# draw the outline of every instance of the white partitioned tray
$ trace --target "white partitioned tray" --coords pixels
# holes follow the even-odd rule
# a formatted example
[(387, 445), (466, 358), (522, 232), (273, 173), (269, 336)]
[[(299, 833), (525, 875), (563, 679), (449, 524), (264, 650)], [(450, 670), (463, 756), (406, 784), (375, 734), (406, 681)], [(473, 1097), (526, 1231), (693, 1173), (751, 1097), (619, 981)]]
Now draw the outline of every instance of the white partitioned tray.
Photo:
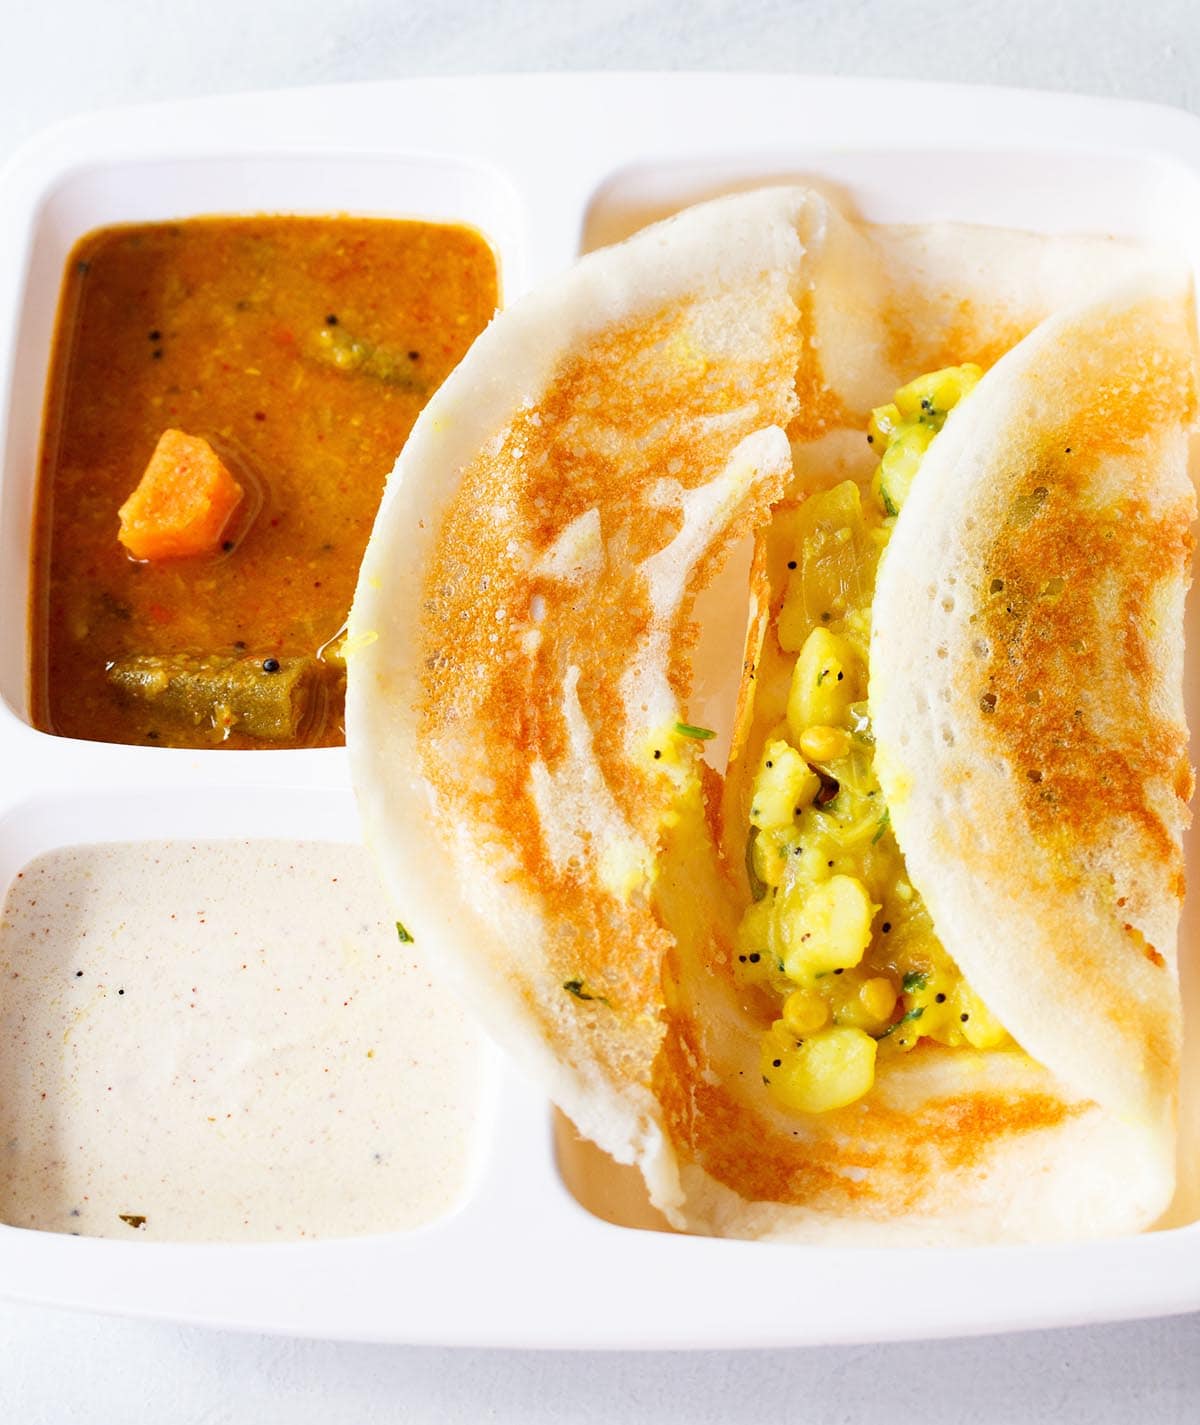
[[(235, 213), (345, 213), (458, 221), (480, 229), (497, 252), (505, 301), (643, 219), (725, 189), (784, 179), (812, 180), (840, 191), (864, 219), (889, 222), (967, 221), (1049, 232), (1093, 232), (1142, 238), (1180, 248), (1200, 273), (1200, 120), (1165, 109), (1081, 98), (874, 81), (652, 74), (440, 79), (225, 98), (90, 116), (58, 128), (27, 146), (0, 178), (0, 890), (39, 852), (80, 842), (203, 837), (357, 839), (344, 751), (197, 752), (74, 741), (36, 731), (29, 722), (27, 624), (31, 529), (43, 403), (61, 273), (75, 240), (104, 224)], [(880, 1252), (692, 1238), (659, 1230), (632, 1180), (560, 1128), (547, 1102), (496, 1055), (487, 1057), (489, 1084), (469, 1184), (457, 1208), (425, 1228), (365, 1238), (273, 1245), (216, 1245), (103, 1240), (0, 1226), (0, 1291), (16, 1299), (280, 1332), (409, 1342), (555, 1346), (766, 1346), (990, 1331), (1179, 1312), (1200, 1306), (1200, 1204), (1181, 1199), (1167, 1225), (1141, 1236), (1084, 1245), (911, 1250), (898, 1223), (895, 1247)], [(1195, 903), (1188, 903), (1181, 954), (1189, 1026), (1182, 1153), (1190, 1164), (1200, 1150), (1193, 1112), (1199, 1084)], [(1198, 717), (1193, 652), (1187, 682), (1192, 722)]]

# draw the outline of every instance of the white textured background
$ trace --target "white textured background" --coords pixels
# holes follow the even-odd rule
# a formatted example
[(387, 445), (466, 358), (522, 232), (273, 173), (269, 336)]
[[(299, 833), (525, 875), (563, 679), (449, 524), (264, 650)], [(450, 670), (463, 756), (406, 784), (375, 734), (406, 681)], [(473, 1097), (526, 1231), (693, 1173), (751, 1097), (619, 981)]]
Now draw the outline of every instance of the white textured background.
[[(1054, 88), (1163, 101), (1200, 111), (1200, 0), (737, 0), (610, 0), (498, 0), (488, 5), (459, 0), (0, 0), (0, 162), (26, 136), (60, 116), (106, 105), (225, 91), (424, 74), (560, 68), (721, 68), (880, 75)], [(375, 1425), (379, 1422), (645, 1422), (845, 1425), (960, 1422), (1083, 1425), (1200, 1421), (1200, 1318), (943, 1343), (785, 1352), (618, 1355), (453, 1351), (290, 1342), (0, 1305), (0, 1425)]]

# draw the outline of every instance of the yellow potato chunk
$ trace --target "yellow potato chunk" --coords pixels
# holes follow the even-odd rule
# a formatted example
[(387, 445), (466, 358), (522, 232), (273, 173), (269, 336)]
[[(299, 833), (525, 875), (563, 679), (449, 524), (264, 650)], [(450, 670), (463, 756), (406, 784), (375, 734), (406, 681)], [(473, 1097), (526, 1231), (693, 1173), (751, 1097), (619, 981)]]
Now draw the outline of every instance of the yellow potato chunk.
[(868, 434), (872, 443), (885, 445), (903, 418), (899, 409), (893, 402), (871, 410), (868, 425)]
[(849, 706), (861, 696), (861, 674), (858, 659), (848, 642), (824, 627), (816, 627), (809, 635), (802, 646), (792, 677), (786, 712), (788, 728), (793, 740), (798, 743), (806, 730), (816, 725), (837, 725), (845, 720)]
[(763, 884), (769, 887), (780, 886), (784, 881), (787, 873), (789, 861), (794, 858), (799, 842), (793, 827), (789, 825), (773, 827), (759, 832), (754, 841), (752, 856), (755, 873)]
[(740, 980), (761, 985), (767, 982), (776, 964), (775, 956), (772, 952), (773, 930), (771, 901), (763, 900), (752, 905), (743, 918), (735, 937), (735, 972)]
[(937, 432), (931, 425), (913, 423), (904, 425), (892, 440), (883, 456), (878, 473), (879, 495), (887, 515), (898, 514), (906, 499), (925, 453)]
[(894, 404), (873, 411), (868, 433), (886, 446), (873, 482), (873, 489), (886, 514), (896, 516), (907, 497), (917, 470), (934, 436), (942, 429), (947, 415), (975, 385), (982, 375), (980, 367), (969, 364), (946, 368), (920, 376), (896, 392)]
[(860, 491), (853, 481), (845, 481), (830, 490), (810, 496), (798, 510), (795, 527), (795, 558), (790, 561), (784, 600), (775, 628), (781, 648), (790, 653), (798, 652), (812, 626), (843, 617), (869, 600), (878, 546), (867, 530)]
[(777, 1036), (770, 1034), (763, 1040), (762, 1073), (771, 1095), (788, 1110), (809, 1113), (823, 1113), (848, 1105), (863, 1097), (873, 1086), (875, 1074), (876, 1042), (861, 1029), (835, 1026), (820, 1031), (790, 1047), (781, 1047)]
[(949, 367), (921, 375), (896, 392), (894, 404), (902, 417), (909, 418), (926, 416), (935, 418), (946, 414), (973, 388), (982, 375), (981, 368), (971, 362), (961, 366)]
[[(763, 1077), (778, 1102), (798, 1111), (822, 1112), (860, 1098), (873, 1084), (876, 1034), (888, 1059), (925, 1041), (951, 1048), (1004, 1049), (1014, 1042), (969, 985), (939, 940), (919, 892), (910, 882), (877, 777), (865, 694), (876, 566), (927, 450), (954, 408), (981, 378), (980, 368), (966, 364), (921, 375), (872, 412), (868, 432), (879, 460), (868, 499), (851, 479), (812, 494), (782, 511), (769, 567), (773, 587), (783, 586), (772, 631), (785, 660), (772, 675), (762, 723), (766, 747), (754, 777), (746, 849), (751, 893), (737, 935), (733, 973), (756, 1011), (770, 994), (778, 1016), (762, 1041)], [(1052, 574), (1039, 590), (1049, 600), (1061, 593), (1061, 578)], [(785, 720), (777, 722), (781, 697), (790, 665)]]
[(985, 1049), (999, 1047), (1009, 1039), (1007, 1032), (982, 1001), (964, 981), (960, 986), (957, 997), (961, 1009), (959, 1018), (962, 1036), (976, 1049)]
[(796, 907), (783, 907), (781, 926), (785, 949), (784, 965), (787, 976), (803, 985), (819, 975), (857, 966), (871, 940), (871, 922), (878, 907), (873, 905), (863, 883), (855, 877), (836, 874), (809, 891)]
[(750, 824), (764, 831), (791, 825), (797, 812), (812, 801), (820, 787), (820, 779), (800, 754), (784, 740), (769, 741), (752, 788), (750, 815)]

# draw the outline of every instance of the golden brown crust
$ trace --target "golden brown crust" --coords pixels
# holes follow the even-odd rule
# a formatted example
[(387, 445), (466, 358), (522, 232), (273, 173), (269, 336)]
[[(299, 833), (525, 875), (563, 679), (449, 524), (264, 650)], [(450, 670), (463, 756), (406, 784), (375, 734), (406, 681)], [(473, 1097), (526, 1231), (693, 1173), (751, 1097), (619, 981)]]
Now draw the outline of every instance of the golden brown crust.
[[(1114, 822), (1141, 844), (1136, 858), (1159, 868), (1170, 893), (1182, 895), (1183, 871), (1177, 813), (1150, 793), (1166, 776), (1177, 800), (1188, 801), (1192, 787), (1185, 728), (1153, 698), (1161, 655), (1157, 608), (1160, 590), (1185, 583), (1191, 562), (1193, 502), (1190, 492), (1165, 504), (1136, 483), (1156, 480), (1155, 466), (1137, 460), (1140, 452), (1163, 428), (1194, 420), (1192, 369), (1185, 349), (1158, 349), (1152, 330), (1139, 331), (1126, 322), (1118, 333), (1097, 332), (1096, 339), (1117, 355), (1077, 408), (1032, 436), (1014, 456), (1024, 466), (1018, 478), (1002, 480), (1011, 503), (984, 558), (978, 631), (992, 649), (978, 695), (988, 734), (1020, 773), (1015, 780), (1025, 816), (1041, 837), (1057, 846), (1066, 865), (1078, 864), (1084, 851), (1111, 839)], [(1106, 490), (1107, 471), (1119, 460), (1136, 473), (1117, 490)], [(1134, 951), (1161, 964), (1159, 951), (1132, 937)]]
[[(641, 566), (679, 534), (683, 520), (679, 496), (711, 479), (744, 439), (769, 426), (784, 426), (796, 407), (791, 382), (800, 342), (794, 307), (787, 307), (755, 355), (698, 349), (693, 305), (684, 301), (603, 331), (564, 361), (533, 407), (517, 414), (500, 442), (480, 452), (463, 472), (425, 581), (419, 738), (422, 772), (442, 803), (515, 860), (508, 878), (538, 898), (551, 931), (544, 981), (526, 999), (547, 1034), (559, 1034), (542, 1001), (549, 987), (579, 981), (594, 999), (572, 1007), (602, 1058), (612, 1055), (605, 1036), (614, 1018), (628, 1028), (628, 1039), (650, 1046), (659, 1039), (660, 963), (670, 944), (643, 895), (626, 896), (597, 877), (598, 851), (584, 831), (577, 855), (563, 861), (529, 772), (538, 764), (553, 776), (569, 757), (563, 675), (575, 668), (579, 713), (592, 732), (589, 753), (618, 814), (652, 847), (671, 793), (653, 759), (630, 757), (630, 743), (644, 724), (642, 710), (628, 705), (622, 680), (656, 628), (652, 594)], [(781, 483), (764, 485), (691, 565), (684, 600), (670, 630), (665, 674), (679, 710), (686, 706), (696, 629), (689, 616), (691, 596), (714, 576), (728, 548), (763, 518)], [(588, 576), (566, 585), (546, 560), (573, 523), (596, 511), (601, 543)], [(602, 998), (613, 1013), (598, 1025), (594, 1005)], [(556, 806), (555, 814), (569, 819), (571, 806)]]
[[(649, 380), (656, 351), (684, 337), (691, 312), (683, 304), (603, 334), (565, 364), (533, 410), (517, 417), (498, 451), (483, 451), (463, 473), (428, 573), (423, 633), (426, 668), (420, 718), (427, 774), (438, 789), (474, 792), (473, 812), (517, 846), (530, 877), (543, 890), (560, 879), (547, 864), (527, 780), (530, 763), (539, 757), (553, 770), (566, 747), (561, 704), (561, 669), (569, 660), (580, 663), (579, 697), (588, 722), (606, 732), (594, 745), (597, 760), (624, 813), (636, 817), (657, 782), (630, 762), (623, 743), (630, 715), (619, 694), (620, 675), (651, 629), (652, 609), (639, 564), (669, 543), (682, 523), (678, 504), (655, 505), (647, 496), (648, 487), (660, 480), (691, 489), (722, 465), (741, 440), (765, 425), (785, 423), (793, 404), (779, 367), (707, 361), (702, 380), (683, 369)], [(603, 570), (562, 597), (560, 582), (539, 572), (537, 562), (573, 522), (591, 510), (603, 511)], [(465, 788), (456, 762), (442, 754), (454, 724), (465, 715), (486, 743), (484, 759), (500, 786)], [(691, 681), (687, 658), (696, 631), (682, 618), (673, 643), (670, 681), (682, 700)], [(708, 582), (723, 550), (753, 524), (761, 507), (747, 512), (690, 575), (691, 586)], [(544, 599), (534, 661), (524, 651), (531, 605)], [(511, 556), (514, 539), (532, 545), (533, 573)], [(604, 427), (618, 438), (613, 454), (595, 429), (600, 410)], [(777, 350), (792, 353), (796, 337), (781, 330)], [(701, 428), (717, 412), (724, 416), (719, 429), (705, 436)]]
[[(716, 1180), (746, 1200), (810, 1208), (836, 1215), (859, 1212), (887, 1218), (915, 1208), (935, 1211), (938, 1194), (954, 1192), (953, 1179), (977, 1169), (1006, 1140), (1051, 1129), (1088, 1110), (1091, 1105), (1067, 1102), (1046, 1083), (1034, 1088), (950, 1091), (896, 1109), (874, 1094), (868, 1103), (802, 1121), (790, 1129), (750, 1106), (746, 1097), (717, 1076), (696, 1071), (705, 1064), (703, 1027), (686, 1014), (672, 1013), (655, 1070), (654, 1093), (663, 1106), (668, 1131), (681, 1152)], [(913, 1051), (914, 1060), (943, 1059), (958, 1052), (931, 1045)]]
[[(979, 698), (992, 737), (1022, 775), (1016, 779), (1025, 816), (1045, 839), (1060, 842), (1067, 861), (1110, 835), (1115, 818), (1140, 837), (1145, 857), (1164, 868), (1171, 886), (1180, 888), (1183, 864), (1175, 817), (1168, 821), (1146, 791), (1167, 772), (1177, 797), (1186, 802), (1192, 790), (1185, 729), (1150, 706), (1155, 664), (1147, 636), (1154, 595), (1162, 582), (1182, 579), (1191, 559), (1190, 508), (1184, 503), (1158, 517), (1141, 500), (1126, 497), (1110, 506), (1104, 523), (1083, 523), (1079, 517), (1079, 491), (1062, 470), (1044, 466), (1030, 475), (1031, 491), (1052, 489), (1040, 516), (1023, 533), (1009, 525), (991, 547), (984, 571), (991, 591), (980, 617), (980, 631), (994, 650)], [(1112, 587), (1112, 608), (1096, 594), (1097, 570)]]
[(886, 332), (886, 350), (889, 361), (896, 371), (912, 374), (971, 362), (986, 370), (1034, 328), (1041, 313), (1006, 316), (965, 296), (953, 304), (945, 325), (932, 343), (921, 333), (913, 328), (911, 310), (903, 304), (886, 308), (882, 314)]
[(1146, 1153), (1168, 1156), (1178, 1075), (1179, 1004), (1175, 973), (1175, 932), (1183, 883), (1181, 840), (1191, 782), (1182, 705), (1182, 596), (1188, 579), (1195, 500), (1186, 471), (1186, 433), (1195, 416), (1193, 319), (1186, 289), (1149, 279), (1110, 300), (1054, 318), (985, 377), (933, 446), (895, 531), (880, 575), (873, 632), (871, 703), (882, 779), (897, 836), (947, 949), (1016, 1040), (1075, 1089), (1146, 1131)]

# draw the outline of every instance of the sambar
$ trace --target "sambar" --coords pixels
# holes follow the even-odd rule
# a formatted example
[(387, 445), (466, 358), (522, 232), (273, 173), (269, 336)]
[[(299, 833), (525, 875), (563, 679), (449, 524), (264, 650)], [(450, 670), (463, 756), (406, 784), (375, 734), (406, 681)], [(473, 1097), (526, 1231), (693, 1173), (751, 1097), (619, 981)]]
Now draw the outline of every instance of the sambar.
[[(325, 746), (342, 743), (344, 676), (336, 647), (385, 478), (423, 405), (492, 317), (499, 296), (496, 260), (482, 235), (461, 226), (383, 219), (263, 216), (206, 218), (95, 230), (76, 244), (65, 272), (45, 415), (35, 530), (30, 642), (33, 722), (42, 730), (89, 740), (195, 747)], [(133, 559), (118, 539), (118, 513), (168, 430), (184, 431), (210, 446), (244, 493), (217, 546), (207, 553), (152, 560)]]

